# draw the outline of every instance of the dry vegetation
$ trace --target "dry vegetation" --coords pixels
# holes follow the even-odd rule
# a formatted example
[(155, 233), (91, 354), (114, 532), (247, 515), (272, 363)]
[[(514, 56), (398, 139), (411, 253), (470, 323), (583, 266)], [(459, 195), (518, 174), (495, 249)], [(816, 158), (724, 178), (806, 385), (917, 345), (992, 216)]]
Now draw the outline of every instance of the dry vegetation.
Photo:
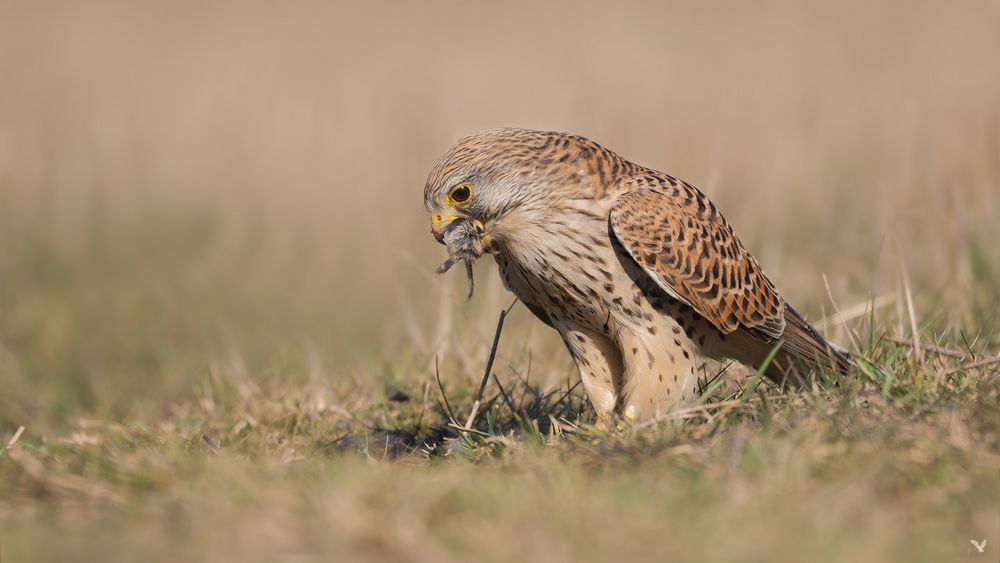
[[(42, 4), (17, 0), (0, 3), (0, 384), (0, 560), (133, 560), (544, 560), (887, 561), (996, 560), (1000, 547), (1000, 258), (1000, 119), (1000, 10), (995, 2), (772, 3), (767, 6), (717, 3), (373, 4), (362, 6), (165, 3)], [(636, 160), (683, 177), (711, 194), (793, 304), (865, 360), (856, 380), (834, 387), (823, 380), (802, 394), (781, 394), (744, 369), (707, 383), (703, 405), (688, 412), (683, 423), (597, 432), (560, 342), (524, 310), (516, 308), (504, 332), (494, 373), (473, 432), (448, 426), (469, 414), (499, 310), (510, 301), (484, 263), (478, 296), (466, 305), (461, 277), (432, 275), (443, 253), (428, 234), (420, 194), (427, 169), (453, 139), (472, 130), (506, 125), (583, 133)], [(969, 544), (986, 538), (986, 554)]]

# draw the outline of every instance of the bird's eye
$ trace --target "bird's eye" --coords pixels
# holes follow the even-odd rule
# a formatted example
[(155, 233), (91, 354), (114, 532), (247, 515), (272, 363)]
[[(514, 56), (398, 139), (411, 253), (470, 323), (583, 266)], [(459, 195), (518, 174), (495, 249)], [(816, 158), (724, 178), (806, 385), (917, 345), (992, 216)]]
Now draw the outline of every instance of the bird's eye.
[(472, 184), (464, 183), (456, 186), (451, 190), (446, 199), (446, 201), (449, 205), (466, 206), (470, 201), (472, 193)]

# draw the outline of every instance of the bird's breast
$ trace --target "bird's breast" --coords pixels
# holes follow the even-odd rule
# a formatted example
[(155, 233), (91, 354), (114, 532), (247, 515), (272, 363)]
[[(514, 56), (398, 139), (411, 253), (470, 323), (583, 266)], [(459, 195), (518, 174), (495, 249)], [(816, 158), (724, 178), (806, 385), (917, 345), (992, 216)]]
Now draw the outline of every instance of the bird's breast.
[(580, 324), (601, 332), (607, 332), (612, 309), (616, 306), (615, 298), (631, 291), (628, 286), (633, 285), (623, 269), (611, 244), (606, 218), (594, 213), (583, 216), (564, 214), (544, 222), (527, 225), (513, 237), (508, 235), (498, 247), (495, 256), (504, 285), (524, 302), (544, 310), (553, 322), (567, 321)]

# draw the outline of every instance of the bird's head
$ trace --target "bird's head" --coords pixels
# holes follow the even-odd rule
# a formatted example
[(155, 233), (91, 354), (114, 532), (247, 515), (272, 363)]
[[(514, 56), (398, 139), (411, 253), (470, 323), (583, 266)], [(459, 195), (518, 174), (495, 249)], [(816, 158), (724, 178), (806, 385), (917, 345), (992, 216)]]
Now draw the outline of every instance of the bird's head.
[(448, 259), (438, 270), (444, 272), (459, 260), (465, 263), (467, 271), (471, 271), (470, 264), (484, 254), (499, 251), (516, 246), (523, 248), (537, 242), (531, 238), (538, 235), (537, 225), (544, 222), (558, 200), (560, 189), (569, 186), (577, 187), (589, 172), (576, 165), (574, 158), (587, 146), (597, 146), (586, 139), (559, 133), (516, 129), (495, 129), (477, 133), (458, 141), (437, 162), (428, 176), (424, 192), (425, 207), (430, 215), (432, 233), (438, 242), (447, 246)]
[(450, 257), (456, 260), (470, 261), (495, 250), (497, 244), (502, 244), (518, 222), (534, 210), (542, 209), (547, 195), (545, 174), (539, 163), (544, 161), (542, 147), (553, 146), (553, 141), (559, 134), (516, 129), (497, 129), (478, 133), (460, 140), (442, 156), (428, 175), (424, 193), (425, 206), (431, 218), (431, 231), (437, 241), (447, 246)]
[(484, 254), (496, 251), (510, 233), (516, 230), (518, 212), (527, 204), (538, 201), (540, 178), (532, 178), (534, 155), (532, 148), (541, 133), (514, 129), (497, 129), (478, 133), (460, 140), (441, 157), (428, 175), (424, 193), (425, 206), (430, 215), (432, 233), (436, 240), (447, 247), (448, 258), (438, 269), (438, 273), (444, 273), (457, 262), (464, 262), (471, 299), (473, 290), (472, 263)]

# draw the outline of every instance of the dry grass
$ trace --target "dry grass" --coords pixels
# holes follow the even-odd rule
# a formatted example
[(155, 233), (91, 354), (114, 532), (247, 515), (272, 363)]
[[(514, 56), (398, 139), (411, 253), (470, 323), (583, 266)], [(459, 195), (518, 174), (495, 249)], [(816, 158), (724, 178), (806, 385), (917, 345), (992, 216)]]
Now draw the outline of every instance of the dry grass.
[[(0, 4), (0, 413), (0, 495), (0, 557), (23, 560), (470, 559), (606, 560), (623, 555), (655, 560), (926, 561), (978, 557), (968, 540), (988, 538), (986, 558), (1000, 548), (1000, 390), (994, 358), (1000, 350), (1000, 74), (990, 72), (1000, 45), (998, 5), (890, 1), (878, 5), (773, 3), (766, 6), (562, 3), (477, 6), (466, 3), (277, 6), (261, 4)], [(484, 263), (478, 296), (466, 305), (461, 278), (433, 276), (442, 251), (427, 234), (420, 189), (428, 167), (453, 139), (472, 130), (505, 125), (560, 129), (588, 135), (629, 157), (686, 178), (712, 195), (791, 302), (866, 360), (856, 382), (784, 396), (734, 367), (678, 427), (663, 425), (597, 432), (560, 342), (521, 308), (512, 313), (475, 431), (462, 436), (448, 422), (467, 418), (499, 310), (510, 301)], [(444, 397), (434, 378), (438, 358)]]

